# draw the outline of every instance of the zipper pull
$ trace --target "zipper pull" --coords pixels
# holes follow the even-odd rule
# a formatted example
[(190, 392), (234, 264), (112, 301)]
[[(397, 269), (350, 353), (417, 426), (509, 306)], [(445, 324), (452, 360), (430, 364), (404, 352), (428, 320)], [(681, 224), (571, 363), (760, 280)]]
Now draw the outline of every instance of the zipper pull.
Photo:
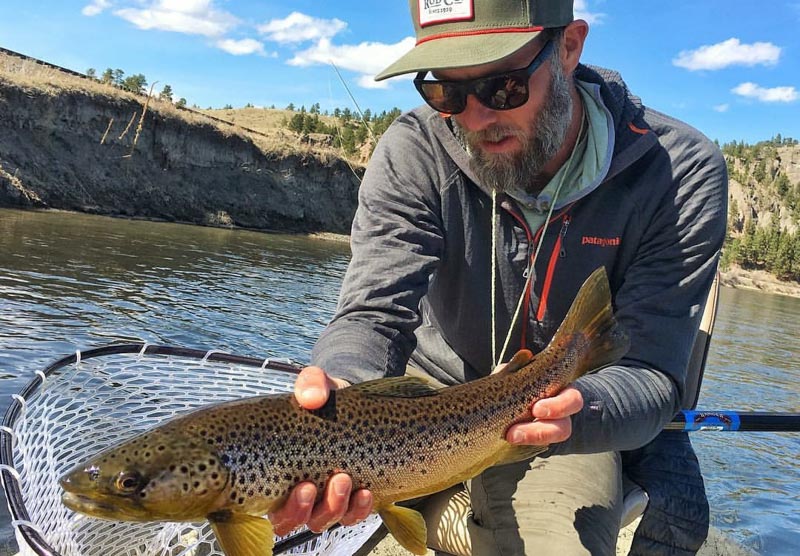
[(561, 246), (559, 255), (562, 259), (567, 255), (564, 246), (564, 241), (571, 219), (569, 215), (565, 215), (563, 219), (562, 227), (560, 232), (561, 242)]

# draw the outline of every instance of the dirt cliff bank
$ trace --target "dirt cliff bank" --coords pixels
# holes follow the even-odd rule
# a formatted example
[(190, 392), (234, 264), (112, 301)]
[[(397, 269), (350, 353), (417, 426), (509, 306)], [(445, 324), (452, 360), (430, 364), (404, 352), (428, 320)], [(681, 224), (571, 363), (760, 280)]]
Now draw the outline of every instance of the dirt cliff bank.
[(297, 140), (288, 136), (262, 137), (234, 128), (230, 129), (195, 114), (189, 117), (166, 102), (151, 101), (136, 137), (146, 98), (108, 89), (84, 90), (38, 79), (29, 83), (0, 73), (0, 207), (51, 208), (110, 215), (159, 219), (206, 225), (231, 225), (263, 230), (348, 233), (355, 207), (361, 169), (354, 169), (334, 154), (286, 146)]

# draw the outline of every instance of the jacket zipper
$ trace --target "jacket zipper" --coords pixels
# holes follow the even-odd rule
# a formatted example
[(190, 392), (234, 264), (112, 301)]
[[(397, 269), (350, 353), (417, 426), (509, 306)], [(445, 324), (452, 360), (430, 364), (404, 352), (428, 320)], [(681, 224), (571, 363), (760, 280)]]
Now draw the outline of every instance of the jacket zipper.
[(545, 315), (549, 294), (551, 289), (552, 281), (557, 262), (560, 258), (564, 258), (566, 254), (563, 241), (566, 235), (571, 219), (569, 215), (565, 213), (562, 218), (562, 226), (550, 257), (544, 282), (536, 317), (538, 321), (542, 321)]
[[(530, 229), (525, 220), (511, 210), (505, 209), (525, 230), (530, 245), (528, 258), (530, 262), (523, 273), (523, 277), (527, 282), (528, 275), (532, 268), (536, 245), (546, 226), (542, 225), (532, 237)], [(561, 213), (551, 218), (547, 224), (551, 224), (559, 219), (562, 219), (562, 226), (554, 248), (553, 254), (558, 253), (566, 255), (562, 247), (563, 239), (566, 234), (571, 218), (568, 213), (574, 202), (564, 207)], [(528, 282), (524, 292), (523, 305), (521, 315), (523, 315), (521, 327), (521, 350), (526, 348), (525, 342), (527, 337), (528, 317), (530, 310), (530, 301), (532, 282)], [(554, 269), (553, 255), (551, 253), (551, 260), (548, 266), (548, 275), (546, 279), (540, 304), (540, 311), (543, 315), (546, 298), (549, 292), (552, 276), (551, 265)]]

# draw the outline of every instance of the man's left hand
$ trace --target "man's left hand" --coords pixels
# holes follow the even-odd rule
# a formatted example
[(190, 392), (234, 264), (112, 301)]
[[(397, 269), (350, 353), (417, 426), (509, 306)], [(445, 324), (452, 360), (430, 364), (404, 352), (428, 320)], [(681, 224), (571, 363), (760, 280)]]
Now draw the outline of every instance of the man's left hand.
[(519, 445), (536, 445), (543, 446), (568, 440), (572, 432), (571, 416), (577, 413), (582, 409), (584, 402), (580, 391), (572, 387), (567, 387), (554, 397), (546, 398), (537, 401), (532, 408), (533, 421), (515, 424), (509, 428), (506, 434), (506, 438), (509, 443)]

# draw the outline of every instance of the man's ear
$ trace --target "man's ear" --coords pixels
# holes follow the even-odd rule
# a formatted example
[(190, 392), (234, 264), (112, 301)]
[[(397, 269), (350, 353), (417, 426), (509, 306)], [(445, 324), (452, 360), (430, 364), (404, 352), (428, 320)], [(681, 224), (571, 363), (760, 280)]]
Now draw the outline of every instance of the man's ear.
[(589, 27), (586, 21), (578, 19), (572, 22), (564, 29), (562, 49), (560, 53), (562, 65), (566, 74), (571, 74), (575, 69), (580, 61), (585, 40), (589, 31)]

